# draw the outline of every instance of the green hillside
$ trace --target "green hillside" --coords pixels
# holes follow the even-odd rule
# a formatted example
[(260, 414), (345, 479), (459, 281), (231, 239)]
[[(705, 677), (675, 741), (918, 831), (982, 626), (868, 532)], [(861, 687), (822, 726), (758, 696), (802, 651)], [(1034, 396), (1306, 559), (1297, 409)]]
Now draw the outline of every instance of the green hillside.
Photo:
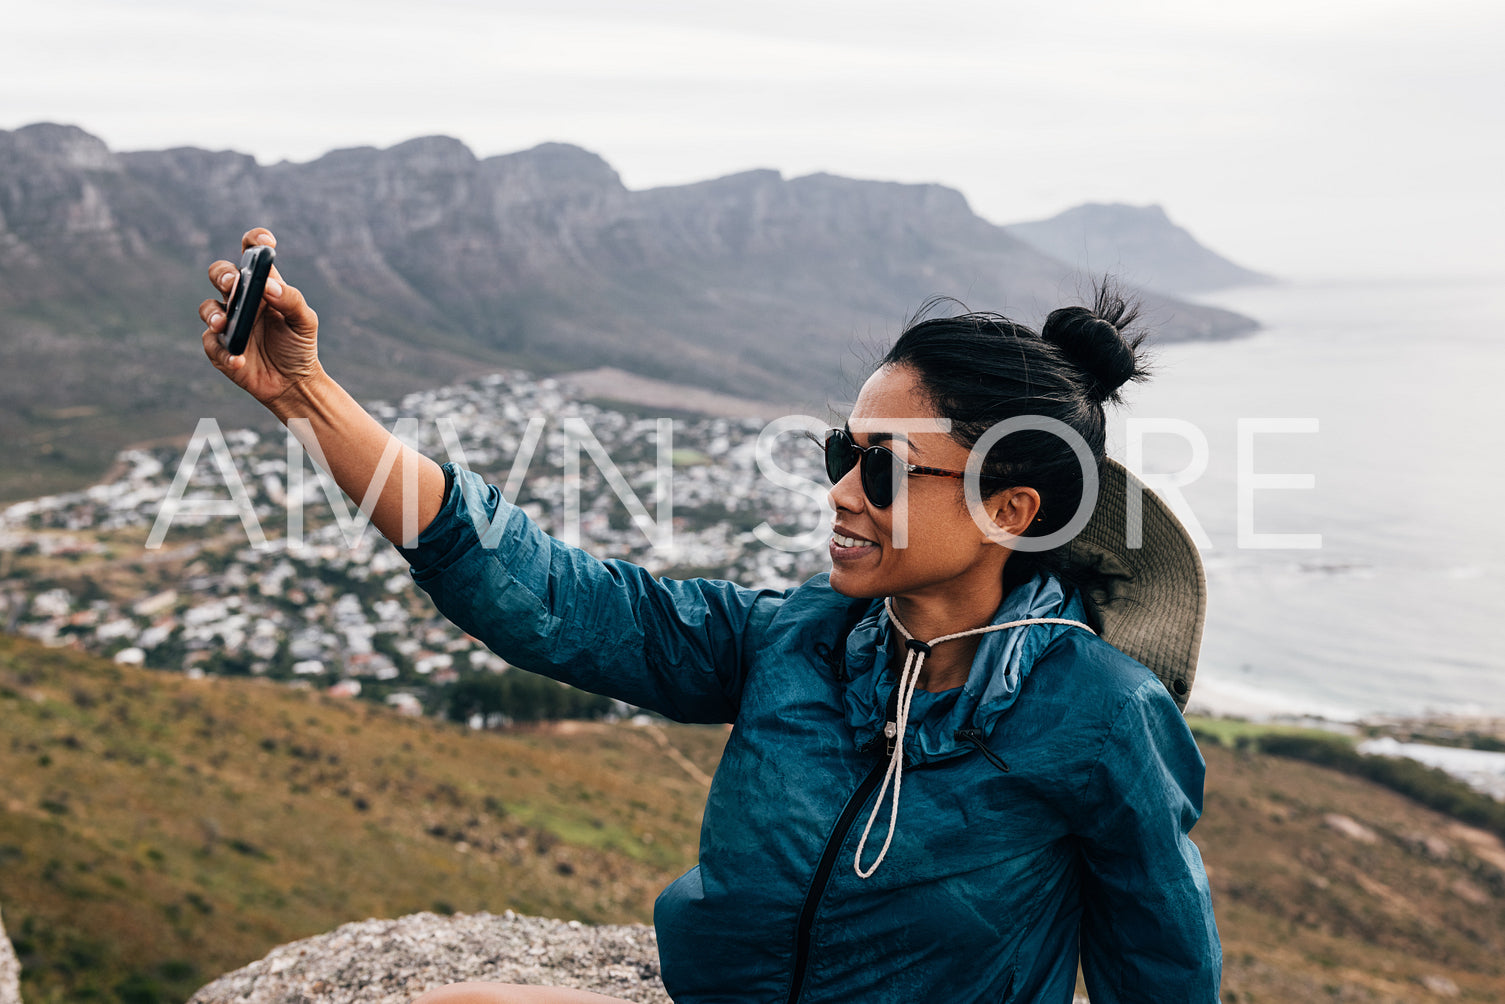
[(1230, 1004), (1327, 1001), (1402, 1002), (1444, 1000), (1505, 1001), (1505, 847), (1495, 835), (1457, 822), (1373, 783), (1305, 762), (1222, 747), (1203, 742), (1208, 768), (1204, 814), (1194, 833), (1208, 868), (1225, 956), (1224, 1001)]
[(578, 724), (541, 732), (486, 734), (259, 681), (188, 678), (116, 666), (97, 659), (0, 635), (0, 779), (0, 906), (23, 963), (26, 1001), (181, 1001), (208, 979), (264, 955), (272, 946), (353, 920), (413, 912), (500, 909), (609, 923), (646, 919), (658, 889), (693, 863), (705, 785), (684, 763), (712, 769), (725, 732), (668, 727), (677, 758), (653, 729)]
[[(726, 734), (723, 729), (571, 723), (528, 731), (482, 733), (252, 679), (200, 679), (121, 667), (90, 657), (0, 635), (0, 905), (23, 962), (28, 1004), (56, 1001), (179, 1002), (207, 980), (265, 954), (273, 946), (357, 919), (427, 910), (512, 910), (589, 921), (648, 921), (657, 889), (692, 863), (705, 784)], [(1226, 954), (1225, 1002), (1505, 1000), (1505, 849), (1499, 840), (1363, 780), (1297, 761), (1209, 744), (1206, 813), (1195, 833), (1209, 867)]]

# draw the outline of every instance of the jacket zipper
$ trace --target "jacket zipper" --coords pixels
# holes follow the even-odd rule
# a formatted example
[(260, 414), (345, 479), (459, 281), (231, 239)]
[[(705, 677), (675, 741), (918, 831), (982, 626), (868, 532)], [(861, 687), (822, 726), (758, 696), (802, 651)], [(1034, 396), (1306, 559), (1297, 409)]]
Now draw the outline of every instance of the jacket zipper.
[(886, 761), (879, 760), (861, 783), (845, 807), (828, 841), (803, 904), (798, 923), (795, 961), (788, 1000), (789, 1004), (794, 1004), (799, 998), (808, 962), (811, 933), (816, 912), (844, 841), (862, 807), (882, 779), (887, 767)]
[[(888, 766), (888, 760), (884, 758), (876, 762), (846, 804), (827, 842), (801, 909), (796, 934), (796, 953), (787, 1004), (794, 1004), (799, 1000), (808, 963), (811, 933), (816, 912), (845, 839), (862, 807), (882, 779)], [(898, 689), (896, 685), (890, 696), (886, 713), (886, 725), (896, 725)]]

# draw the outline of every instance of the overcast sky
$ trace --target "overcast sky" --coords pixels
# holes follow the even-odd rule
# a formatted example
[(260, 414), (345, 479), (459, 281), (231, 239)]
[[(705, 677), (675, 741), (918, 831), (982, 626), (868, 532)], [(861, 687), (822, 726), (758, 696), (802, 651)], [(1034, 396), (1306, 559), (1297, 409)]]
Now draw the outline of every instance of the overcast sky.
[(756, 167), (944, 184), (961, 189), (979, 214), (1001, 223), (1044, 217), (1084, 201), (1156, 202), (1212, 248), (1254, 268), (1296, 278), (1505, 272), (1505, 57), (1505, 5), (1495, 0), (1265, 0), (1237, 5), (1184, 0), (1012, 3), (1002, 0), (759, 2), (555, 0), (547, 5), (474, 0), (206, 3), (181, 0), (11, 0), (0, 23), (0, 129), (48, 120), (77, 124), (121, 151), (192, 145), (249, 152), (263, 162), (312, 159), (331, 149), (447, 133), (486, 157), (558, 139), (605, 156), (632, 188), (694, 181)]

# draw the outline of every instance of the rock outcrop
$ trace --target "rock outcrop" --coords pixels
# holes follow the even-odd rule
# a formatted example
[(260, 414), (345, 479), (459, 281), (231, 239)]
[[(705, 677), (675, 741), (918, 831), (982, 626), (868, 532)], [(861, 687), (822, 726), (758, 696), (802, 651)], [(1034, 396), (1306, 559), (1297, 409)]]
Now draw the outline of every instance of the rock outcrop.
[(347, 924), (330, 933), (281, 946), (261, 960), (218, 979), (197, 992), (188, 1004), (405, 1004), (428, 989), (463, 980), (566, 986), (646, 1004), (670, 1004), (659, 975), (656, 937), (651, 926), (596, 926), (506, 913), (500, 915), (484, 913), (444, 917), (430, 913)]
[(18, 959), (4, 929), (3, 917), (0, 917), (0, 1004), (20, 1004), (20, 968)]

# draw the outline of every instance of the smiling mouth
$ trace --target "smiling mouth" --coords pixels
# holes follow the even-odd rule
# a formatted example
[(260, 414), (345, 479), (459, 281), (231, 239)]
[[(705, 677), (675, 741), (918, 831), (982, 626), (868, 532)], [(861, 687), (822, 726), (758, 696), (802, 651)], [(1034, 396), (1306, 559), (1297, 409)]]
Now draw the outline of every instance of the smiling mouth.
[(876, 546), (874, 542), (858, 538), (849, 537), (836, 533), (832, 533), (832, 540), (839, 546), (847, 548), (867, 547)]

